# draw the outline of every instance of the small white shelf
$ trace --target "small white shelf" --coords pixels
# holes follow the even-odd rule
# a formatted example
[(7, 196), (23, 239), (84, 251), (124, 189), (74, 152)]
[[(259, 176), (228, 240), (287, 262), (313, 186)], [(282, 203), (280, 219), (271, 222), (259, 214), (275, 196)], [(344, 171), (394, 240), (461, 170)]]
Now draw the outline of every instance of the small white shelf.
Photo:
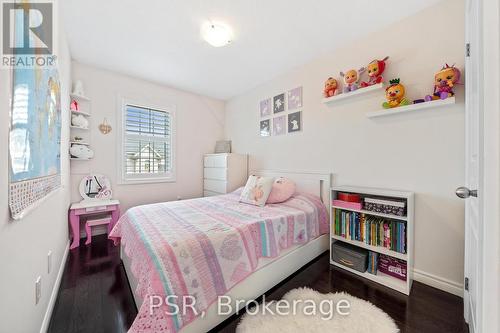
[(362, 213), (368, 215), (377, 216), (389, 219), (394, 219), (403, 221), (407, 221), (408, 220), (407, 216), (400, 216), (396, 215), (379, 213), (366, 210), (361, 210), (346, 208), (341, 207), (332, 205), (332, 208), (348, 211)]
[(374, 85), (362, 88), (361, 87), (354, 91), (346, 93), (342, 93), (331, 97), (325, 98), (323, 98), (323, 103), (330, 105), (336, 102), (361, 95), (362, 95), (376, 91), (382, 90), (384, 86), (383, 83), (379, 83)]
[[(337, 263), (332, 260), (332, 251), (330, 254), (330, 264), (348, 271), (352, 273), (391, 288), (406, 295), (410, 294), (413, 278), (413, 268), (414, 224), (414, 192), (351, 186), (335, 186), (330, 189), (330, 249), (333, 250), (332, 243), (339, 241), (355, 246), (362, 249), (393, 257), (406, 262), (407, 274), (406, 282), (378, 271), (376, 275), (372, 274), (367, 271), (362, 273), (341, 264)], [(335, 234), (335, 209), (347, 211), (363, 213), (367, 215), (379, 216), (388, 219), (405, 221), (406, 227), (406, 253), (401, 253), (386, 248), (382, 246), (373, 246), (361, 241), (350, 240)], [(385, 214), (362, 210), (351, 209), (335, 206), (333, 204), (333, 200), (338, 198), (338, 192), (356, 193), (363, 197), (384, 197), (396, 199), (402, 199), (406, 201), (407, 216), (399, 216), (391, 214)]]
[(75, 99), (86, 101), (90, 101), (90, 97), (89, 99), (88, 97), (76, 94), (70, 94), (70, 98), (71, 97)]
[(75, 141), (71, 141), (68, 143), (73, 144), (77, 144), (82, 145), (89, 146), (90, 144), (86, 142)]
[(380, 110), (378, 111), (374, 111), (366, 113), (366, 117), (370, 118), (381, 117), (397, 114), (411, 112), (425, 109), (434, 108), (455, 104), (456, 102), (455, 97), (450, 97), (443, 100), (436, 100), (403, 106), (387, 109)]
[(333, 239), (357, 246), (371, 251), (387, 255), (396, 258), (406, 261), (407, 261), (407, 254), (396, 252), (380, 246), (373, 246), (360, 241), (352, 240), (333, 234), (332, 237)]
[(86, 131), (90, 129), (88, 128), (87, 128), (76, 126), (70, 125), (70, 128), (75, 129), (82, 130)]
[(72, 114), (81, 115), (88, 117), (92, 116), (90, 114), (90, 113), (85, 112), (81, 111), (75, 111), (71, 110), (71, 112)]
[(70, 160), (77, 161), (89, 161), (92, 159), (88, 158), (82, 158), (70, 157)]
[(378, 271), (376, 275), (366, 272), (360, 272), (350, 268), (337, 263), (330, 260), (330, 263), (335, 266), (357, 275), (380, 284), (400, 292), (406, 295), (409, 295), (409, 290), (411, 290), (412, 280), (407, 283), (407, 281), (403, 281)]

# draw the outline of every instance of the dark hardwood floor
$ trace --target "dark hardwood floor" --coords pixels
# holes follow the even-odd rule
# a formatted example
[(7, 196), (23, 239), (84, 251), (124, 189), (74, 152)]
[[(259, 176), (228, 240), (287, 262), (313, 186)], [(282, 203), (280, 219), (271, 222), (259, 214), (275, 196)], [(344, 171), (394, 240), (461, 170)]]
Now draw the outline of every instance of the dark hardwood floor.
[[(94, 237), (92, 245), (87, 248), (83, 243), (79, 248), (70, 251), (48, 331), (52, 333), (101, 333), (126, 332), (137, 312), (124, 270), (119, 257), (119, 247), (114, 247), (105, 235)], [(399, 293), (360, 278), (343, 270), (329, 266), (328, 255), (324, 254), (266, 294), (266, 300), (280, 299), (287, 291), (299, 287), (309, 287), (324, 293), (342, 291), (371, 302), (389, 314), (396, 322), (402, 332), (423, 332), (427, 333), (468, 332), (468, 328), (463, 319), (463, 304), (462, 299), (414, 281), (411, 297), (407, 297)], [(217, 327), (211, 332), (234, 332), (241, 316), (233, 316)]]

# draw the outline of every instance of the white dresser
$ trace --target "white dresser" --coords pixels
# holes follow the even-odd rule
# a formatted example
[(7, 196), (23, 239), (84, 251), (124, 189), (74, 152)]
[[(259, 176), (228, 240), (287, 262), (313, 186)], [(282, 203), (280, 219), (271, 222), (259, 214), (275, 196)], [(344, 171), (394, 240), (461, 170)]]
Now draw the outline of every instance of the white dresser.
[(210, 196), (224, 194), (231, 192), (240, 187), (245, 185), (247, 178), (247, 171), (248, 159), (246, 154), (223, 153), (225, 154), (206, 154), (204, 157), (204, 196)]

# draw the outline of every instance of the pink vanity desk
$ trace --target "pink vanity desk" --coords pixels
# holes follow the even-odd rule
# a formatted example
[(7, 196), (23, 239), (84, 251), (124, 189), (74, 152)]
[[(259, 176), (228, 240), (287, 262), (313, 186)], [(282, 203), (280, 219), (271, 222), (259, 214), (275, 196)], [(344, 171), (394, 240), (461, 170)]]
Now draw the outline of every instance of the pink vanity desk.
[(111, 221), (108, 225), (108, 235), (120, 217), (119, 200), (96, 200), (94, 201), (84, 201), (71, 204), (69, 215), (69, 220), (73, 238), (69, 249), (73, 249), (79, 246), (80, 238), (80, 217), (87, 217), (92, 215), (101, 214), (108, 212), (111, 212)]

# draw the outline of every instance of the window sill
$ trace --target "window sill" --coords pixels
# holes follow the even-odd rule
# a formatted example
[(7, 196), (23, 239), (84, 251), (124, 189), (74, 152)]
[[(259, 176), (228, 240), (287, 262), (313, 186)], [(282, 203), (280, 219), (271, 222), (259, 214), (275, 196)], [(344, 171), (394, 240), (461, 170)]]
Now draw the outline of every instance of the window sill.
[(168, 178), (162, 178), (142, 179), (121, 179), (118, 184), (121, 185), (137, 185), (146, 184), (167, 183), (175, 183), (177, 179), (170, 177)]

